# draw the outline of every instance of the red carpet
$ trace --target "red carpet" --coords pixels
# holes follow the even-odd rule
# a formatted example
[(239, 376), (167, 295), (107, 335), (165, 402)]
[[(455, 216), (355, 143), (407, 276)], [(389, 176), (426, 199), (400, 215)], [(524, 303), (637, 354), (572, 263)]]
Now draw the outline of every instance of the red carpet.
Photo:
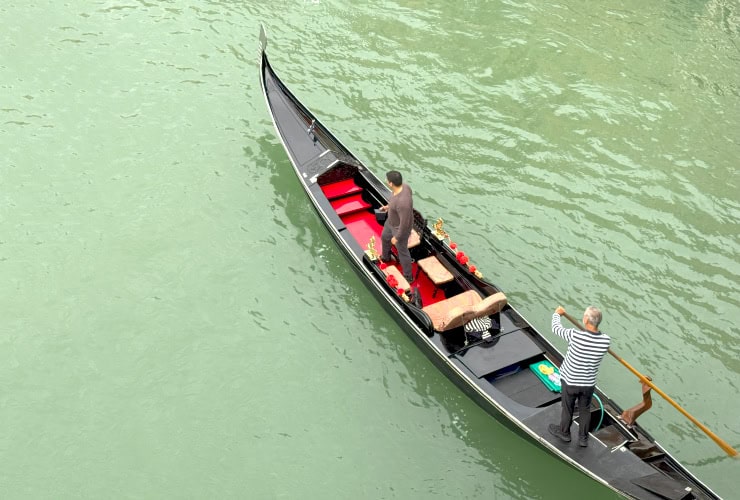
[[(363, 248), (367, 248), (367, 244), (373, 235), (376, 240), (375, 247), (380, 253), (382, 249), (380, 238), (383, 226), (377, 223), (373, 213), (366, 211), (351, 214), (342, 218), (343, 221), (350, 233), (360, 244)], [(434, 285), (422, 271), (418, 277), (411, 285), (414, 288), (418, 288), (422, 298), (422, 304), (426, 306), (441, 300), (445, 299), (445, 294), (441, 289), (432, 297), (435, 289)], [(417, 266), (414, 262), (413, 267), (413, 275), (416, 276), (417, 270)], [(391, 264), (400, 270), (400, 265), (395, 262)]]

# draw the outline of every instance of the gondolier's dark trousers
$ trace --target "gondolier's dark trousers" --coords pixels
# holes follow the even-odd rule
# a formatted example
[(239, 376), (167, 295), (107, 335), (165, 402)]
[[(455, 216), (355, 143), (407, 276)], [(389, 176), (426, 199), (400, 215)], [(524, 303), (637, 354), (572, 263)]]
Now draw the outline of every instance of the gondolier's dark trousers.
[[(398, 258), (402, 268), (402, 272), (404, 276), (409, 283), (413, 282), (412, 260), (408, 246), (408, 238), (406, 238), (404, 242), (397, 238), (397, 241), (395, 245), (398, 254)], [(391, 246), (391, 240), (393, 236), (394, 229), (387, 223), (386, 223), (381, 234), (382, 250), (381, 258), (385, 261), (390, 260)]]
[(579, 414), (579, 438), (587, 438), (590, 425), (590, 406), (595, 387), (593, 386), (571, 386), (561, 379), (561, 393), (562, 409), (560, 426), (560, 430), (564, 433), (569, 435), (575, 407), (576, 403), (578, 404)]

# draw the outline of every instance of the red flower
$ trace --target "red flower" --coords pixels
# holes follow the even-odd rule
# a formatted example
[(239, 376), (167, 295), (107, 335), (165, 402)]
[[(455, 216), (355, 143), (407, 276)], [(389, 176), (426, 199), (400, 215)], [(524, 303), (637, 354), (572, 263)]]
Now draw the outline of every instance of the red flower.
[(463, 255), (460, 259), (460, 263), (464, 265), (469, 261), (469, 258), (467, 256)]
[(379, 266), (381, 270), (382, 270), (386, 269), (388, 265), (386, 264), (388, 263), (382, 262), (381, 262)]
[(460, 251), (456, 253), (456, 258), (459, 262), (463, 256), (465, 256), (464, 252)]
[(471, 264), (469, 267), (469, 269), (471, 273), (475, 273), (477, 270), (476, 266)]
[(387, 281), (388, 283), (391, 287), (395, 288), (398, 286), (398, 282), (394, 275), (390, 275), (387, 277)]
[(404, 289), (400, 288), (399, 287), (396, 291), (399, 296), (404, 294)]
[(455, 250), (457, 248), (457, 244), (454, 242), (450, 242), (450, 244), (449, 245), (451, 249)]

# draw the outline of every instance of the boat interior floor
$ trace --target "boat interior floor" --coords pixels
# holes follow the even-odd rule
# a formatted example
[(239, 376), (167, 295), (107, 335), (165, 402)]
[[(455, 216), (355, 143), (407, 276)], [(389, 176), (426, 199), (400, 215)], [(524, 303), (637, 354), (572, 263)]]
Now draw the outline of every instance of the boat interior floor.
[(626, 452), (619, 444), (611, 447), (601, 440), (598, 433), (590, 433), (588, 447), (582, 447), (578, 446), (578, 422), (574, 422), (571, 428), (571, 442), (566, 443), (549, 433), (548, 428), (549, 424), (559, 423), (561, 413), (561, 404), (554, 404), (522, 420), (524, 424), (546, 441), (567, 456), (575, 463), (581, 465), (584, 470), (590, 470), (605, 480), (617, 482), (625, 492), (632, 493), (640, 498), (659, 500), (672, 497), (657, 495), (645, 488), (645, 483), (656, 483), (656, 469), (651, 466), (632, 453)]
[(514, 373), (501, 377), (491, 381), (492, 385), (513, 400), (522, 405), (535, 408), (547, 406), (560, 400), (560, 393), (556, 393), (548, 389), (536, 375), (529, 369), (521, 369)]

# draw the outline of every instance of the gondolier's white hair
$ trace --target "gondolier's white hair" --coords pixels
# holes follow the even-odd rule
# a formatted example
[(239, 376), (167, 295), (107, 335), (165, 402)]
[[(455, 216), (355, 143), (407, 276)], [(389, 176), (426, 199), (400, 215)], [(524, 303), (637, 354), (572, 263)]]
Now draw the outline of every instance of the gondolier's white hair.
[(584, 315), (588, 318), (588, 320), (594, 327), (598, 327), (602, 319), (602, 314), (600, 310), (594, 306), (590, 306), (585, 309)]

